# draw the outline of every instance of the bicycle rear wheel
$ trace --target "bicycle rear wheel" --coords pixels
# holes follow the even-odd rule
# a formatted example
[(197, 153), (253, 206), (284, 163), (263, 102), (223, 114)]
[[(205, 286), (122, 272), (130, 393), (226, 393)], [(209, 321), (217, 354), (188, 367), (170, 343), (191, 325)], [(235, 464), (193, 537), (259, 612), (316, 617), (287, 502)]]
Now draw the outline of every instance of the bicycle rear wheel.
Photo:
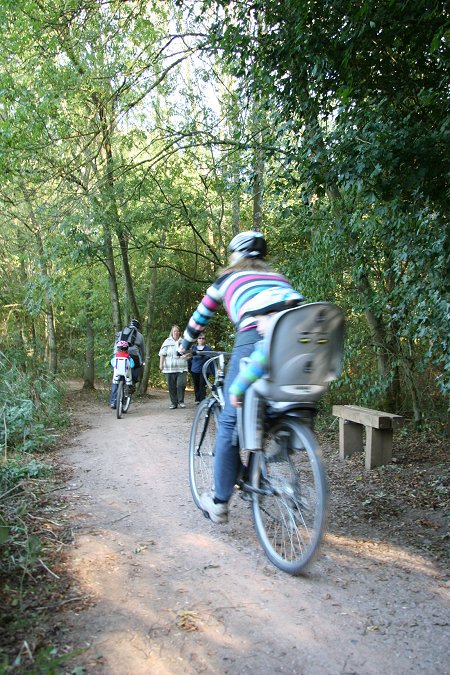
[(189, 446), (189, 478), (190, 486), (194, 502), (200, 509), (200, 497), (202, 493), (207, 492), (213, 489), (214, 477), (213, 471), (214, 457), (214, 452), (218, 421), (220, 413), (219, 404), (214, 400), (206, 398), (202, 401), (197, 408), (192, 425)]
[(318, 552), (325, 525), (327, 493), (325, 474), (314, 435), (311, 430), (295, 420), (286, 418), (278, 421), (265, 435), (263, 452), (255, 453), (251, 458), (250, 478), (252, 486), (259, 492), (253, 493), (252, 505), (255, 528), (261, 544), (269, 560), (277, 567), (283, 571), (293, 575), (297, 575), (305, 572)]
[(131, 400), (130, 385), (125, 385), (123, 391), (123, 399), (122, 410), (124, 414), (127, 413), (128, 410), (130, 406)]
[(116, 414), (118, 420), (122, 417), (123, 407), (124, 386), (124, 382), (122, 378), (118, 384), (117, 394), (116, 409)]

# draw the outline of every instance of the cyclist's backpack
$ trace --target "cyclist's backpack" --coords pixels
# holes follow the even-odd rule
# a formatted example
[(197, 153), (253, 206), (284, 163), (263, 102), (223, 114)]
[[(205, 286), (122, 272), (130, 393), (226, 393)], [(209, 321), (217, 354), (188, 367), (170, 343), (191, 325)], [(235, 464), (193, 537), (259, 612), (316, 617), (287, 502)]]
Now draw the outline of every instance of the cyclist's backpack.
[(342, 366), (344, 331), (344, 314), (336, 305), (326, 302), (317, 302), (303, 305), (280, 312), (274, 316), (264, 338), (265, 346), (269, 359), (268, 373), (253, 385), (258, 393), (274, 401), (297, 402), (317, 402), (328, 388), (330, 382), (337, 379), (341, 372)]
[(116, 342), (120, 340), (124, 340), (124, 341), (128, 342), (129, 347), (133, 346), (135, 343), (137, 332), (136, 327), (132, 326), (125, 326), (119, 333)]

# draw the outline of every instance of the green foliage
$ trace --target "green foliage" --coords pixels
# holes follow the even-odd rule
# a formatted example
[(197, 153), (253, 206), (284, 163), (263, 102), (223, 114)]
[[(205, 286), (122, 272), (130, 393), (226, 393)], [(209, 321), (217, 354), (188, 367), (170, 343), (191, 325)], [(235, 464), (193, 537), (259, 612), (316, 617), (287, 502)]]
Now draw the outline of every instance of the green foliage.
[(45, 374), (33, 373), (25, 373), (16, 366), (3, 354), (0, 364), (0, 399), (2, 403), (0, 407), (0, 445), (5, 456), (12, 452), (31, 452), (44, 449), (55, 442), (57, 437), (55, 431), (58, 427), (65, 426), (68, 421), (67, 415), (61, 408), (63, 389), (62, 385)]
[(39, 462), (34, 458), (26, 463), (16, 458), (7, 461), (7, 463), (0, 466), (0, 489), (2, 493), (8, 491), (23, 479), (46, 477), (50, 475), (52, 471), (51, 467), (47, 463)]
[[(412, 6), (366, 2), (350, 6), (348, 2), (306, 3), (302, 0), (270, 1), (256, 7), (250, 3), (204, 2), (202, 7), (221, 6), (212, 28), (213, 45), (224, 54), (229, 67), (244, 80), (247, 88), (266, 104), (278, 132), (279, 149), (284, 153), (283, 171), (276, 178), (278, 208), (274, 199), (274, 234), (283, 268), (307, 298), (336, 300), (347, 313), (347, 358), (351, 367), (343, 381), (353, 388), (351, 395), (359, 401), (380, 401), (393, 394), (397, 381), (404, 383), (403, 404), (417, 409), (428, 402), (421, 400), (418, 384), (426, 370), (435, 376), (443, 394), (448, 391), (448, 257), (448, 103), (446, 93), (448, 74), (447, 16), (443, 4), (423, 0)], [(358, 346), (352, 332), (358, 331), (364, 340)]]
[(16, 455), (0, 465), (0, 504), (2, 512), (0, 520), (1, 553), (0, 558), (0, 567), (6, 573), (12, 573), (16, 570), (21, 570), (23, 574), (35, 565), (42, 548), (40, 538), (31, 532), (27, 520), (27, 515), (33, 508), (34, 495), (29, 493), (27, 487), (31, 482), (49, 478), (52, 474), (53, 470), (51, 466), (42, 462), (38, 462), (35, 458), (25, 463), (22, 458)]
[(41, 549), (40, 539), (36, 535), (30, 534), (25, 516), (32, 508), (33, 497), (27, 494), (26, 486), (30, 481), (49, 478), (54, 471), (48, 463), (39, 462), (34, 458), (24, 463), (23, 456), (15, 455), (0, 463), (0, 545), (2, 545), (0, 559), (0, 569), (10, 572), (19, 569), (24, 573), (37, 562)]
[(4, 544), (7, 540), (9, 536), (10, 528), (7, 521), (4, 516), (0, 513), (0, 545)]
[(62, 662), (80, 652), (66, 653), (66, 649), (35, 644), (31, 636), (35, 634), (36, 626), (42, 622), (42, 612), (30, 611), (30, 606), (35, 607), (35, 593), (37, 584), (42, 597), (52, 591), (52, 582), (40, 575), (39, 571), (48, 555), (48, 540), (42, 527), (42, 523), (48, 516), (49, 507), (47, 491), (54, 475), (54, 467), (35, 458), (24, 460), (23, 455), (14, 455), (0, 465), (0, 573), (4, 587), (6, 601), (0, 612), (0, 619), (6, 627), (6, 634), (30, 635), (30, 645), (23, 649), (23, 639), (14, 655), (9, 658), (4, 654), (0, 666), (0, 672), (59, 673)]
[[(256, 155), (264, 158), (264, 228), (273, 261), (309, 300), (331, 300), (343, 307), (347, 317), (346, 371), (340, 390), (359, 403), (389, 399), (408, 411), (447, 391), (449, 362), (446, 216), (448, 212), (448, 29), (444, 2), (380, 3), (373, 0), (312, 3), (301, 0), (269, 0), (263, 3), (216, 1), (184, 2), (182, 14), (169, 3), (125, 3), (113, 0), (104, 11), (92, 3), (75, 3), (70, 12), (54, 3), (29, 1), (2, 5), (1, 84), (5, 101), (0, 123), (1, 244), (6, 260), (0, 271), (0, 321), (5, 334), (4, 348), (22, 370), (58, 357), (60, 372), (80, 377), (85, 369), (88, 327), (93, 326), (95, 376), (109, 381), (114, 324), (129, 320), (136, 307), (141, 319), (151, 321), (150, 383), (160, 384), (157, 353), (173, 322), (183, 326), (226, 257), (226, 244), (235, 230), (252, 228)], [(50, 404), (31, 380), (22, 390), (3, 388), (14, 409), (2, 413), (8, 425), (7, 443), (28, 450), (45, 443), (45, 422), (39, 412)], [(232, 339), (229, 321), (220, 312), (208, 328), (208, 341), (227, 349)], [(165, 40), (175, 15), (182, 39)], [(201, 48), (202, 60), (192, 55)]]
[(76, 666), (68, 670), (64, 663), (82, 653), (86, 650), (74, 650), (63, 654), (57, 647), (48, 646), (39, 648), (32, 655), (32, 663), (30, 663), (30, 653), (26, 650), (21, 651), (10, 663), (6, 656), (0, 666), (5, 669), (0, 671), (1, 673), (16, 673), (21, 672), (30, 675), (60, 675), (63, 671), (69, 675), (85, 675), (87, 671), (83, 666)]

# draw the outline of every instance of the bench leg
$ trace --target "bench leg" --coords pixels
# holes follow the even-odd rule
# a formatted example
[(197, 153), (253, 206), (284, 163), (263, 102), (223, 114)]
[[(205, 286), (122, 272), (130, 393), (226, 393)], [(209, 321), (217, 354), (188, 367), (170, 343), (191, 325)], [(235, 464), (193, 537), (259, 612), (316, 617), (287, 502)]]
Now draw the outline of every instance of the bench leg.
[(341, 418), (339, 420), (339, 438), (340, 458), (343, 459), (352, 455), (356, 452), (363, 450), (363, 426), (359, 424), (347, 421)]
[(384, 465), (392, 461), (393, 429), (377, 429), (370, 427), (366, 427), (366, 439), (365, 462), (365, 468), (369, 470), (377, 466)]

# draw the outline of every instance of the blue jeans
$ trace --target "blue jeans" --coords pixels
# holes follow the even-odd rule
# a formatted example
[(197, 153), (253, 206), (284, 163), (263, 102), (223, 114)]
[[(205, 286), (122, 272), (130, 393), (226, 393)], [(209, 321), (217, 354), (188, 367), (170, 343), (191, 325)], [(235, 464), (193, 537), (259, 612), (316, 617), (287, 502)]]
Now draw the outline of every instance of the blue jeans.
[(221, 501), (228, 501), (232, 495), (242, 464), (239, 453), (238, 439), (235, 432), (237, 419), (237, 409), (230, 404), (228, 390), (239, 371), (240, 362), (241, 358), (249, 356), (254, 349), (254, 343), (234, 347), (227, 369), (224, 385), (225, 407), (221, 413), (216, 440), (214, 464), (214, 496)]

